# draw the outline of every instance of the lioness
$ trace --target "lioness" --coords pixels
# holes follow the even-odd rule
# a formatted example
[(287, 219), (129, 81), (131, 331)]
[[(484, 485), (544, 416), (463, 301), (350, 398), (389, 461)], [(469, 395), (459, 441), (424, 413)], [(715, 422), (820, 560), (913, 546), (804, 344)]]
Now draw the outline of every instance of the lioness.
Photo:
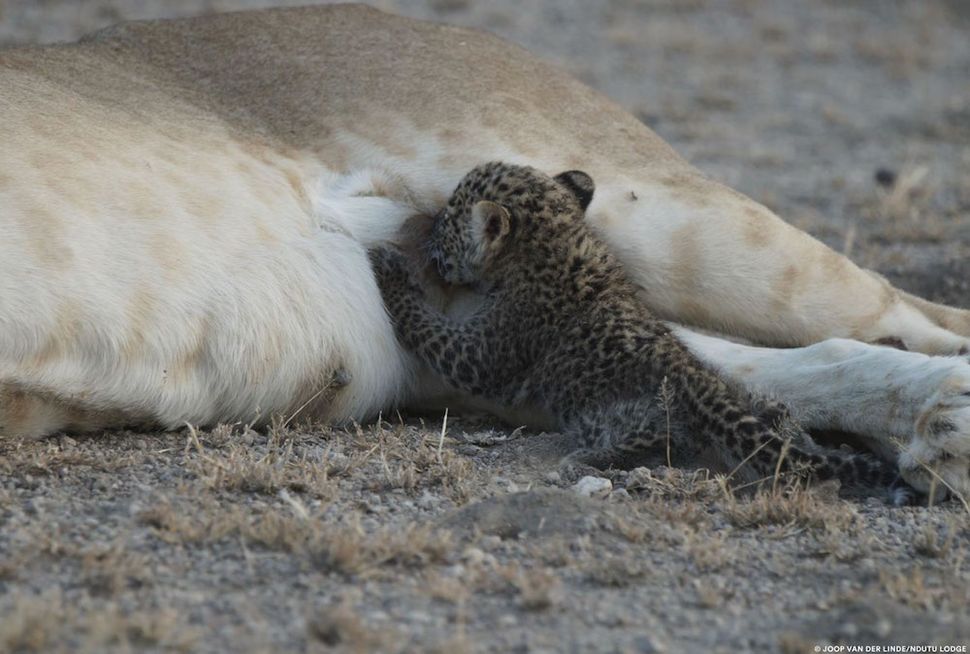
[[(784, 350), (742, 345), (676, 327), (679, 336), (701, 360), (754, 390), (768, 389), (810, 427), (845, 429), (867, 436), (885, 459), (898, 459), (907, 481), (924, 490), (936, 474), (956, 491), (970, 492), (970, 368), (962, 358), (927, 356), (965, 354), (970, 343), (970, 314), (905, 295), (740, 194), (703, 177), (638, 120), (568, 75), (488, 34), (391, 16), (366, 7), (349, 5), (227, 14), (195, 19), (122, 24), (70, 45), (0, 51), (0, 426), (2, 435), (32, 435), (124, 425), (264, 421), (273, 414), (299, 411), (331, 421), (366, 417), (393, 405), (429, 401), (440, 389), (397, 345), (368, 265), (366, 248), (400, 238), (400, 228), (411, 216), (438, 208), (463, 174), (478, 163), (498, 159), (548, 170), (584, 169), (597, 180), (598, 191), (587, 218), (641, 287), (650, 310), (669, 320), (770, 346), (802, 346)], [(910, 353), (864, 344), (884, 339), (902, 343)]]

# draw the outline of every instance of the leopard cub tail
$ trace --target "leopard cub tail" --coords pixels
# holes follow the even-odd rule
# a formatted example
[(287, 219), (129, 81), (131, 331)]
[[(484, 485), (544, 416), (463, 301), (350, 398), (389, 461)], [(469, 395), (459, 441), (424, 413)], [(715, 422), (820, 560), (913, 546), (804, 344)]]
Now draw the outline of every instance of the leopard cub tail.
[(713, 372), (700, 367), (691, 366), (685, 369), (677, 381), (688, 411), (688, 420), (698, 436), (709, 440), (709, 446), (715, 449), (725, 463), (738, 469), (748, 468), (747, 477), (770, 479), (777, 475), (806, 475), (818, 480), (837, 479), (847, 486), (889, 487), (896, 481), (897, 473), (893, 467), (874, 456), (821, 446), (789, 418), (783, 405), (753, 399), (729, 386)]

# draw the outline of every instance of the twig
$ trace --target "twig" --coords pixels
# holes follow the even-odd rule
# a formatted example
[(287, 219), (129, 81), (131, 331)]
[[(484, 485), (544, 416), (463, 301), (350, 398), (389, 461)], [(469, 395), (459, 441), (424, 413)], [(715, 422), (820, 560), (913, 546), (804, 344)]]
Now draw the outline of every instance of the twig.
[(666, 420), (666, 453), (667, 467), (672, 469), (671, 444), (670, 399), (670, 393), (668, 385), (668, 380), (665, 375), (661, 383), (660, 394), (661, 401), (665, 410)]
[(437, 450), (437, 457), (439, 465), (443, 465), (442, 453), (444, 440), (447, 426), (448, 410), (446, 406), (444, 413), (440, 435)]

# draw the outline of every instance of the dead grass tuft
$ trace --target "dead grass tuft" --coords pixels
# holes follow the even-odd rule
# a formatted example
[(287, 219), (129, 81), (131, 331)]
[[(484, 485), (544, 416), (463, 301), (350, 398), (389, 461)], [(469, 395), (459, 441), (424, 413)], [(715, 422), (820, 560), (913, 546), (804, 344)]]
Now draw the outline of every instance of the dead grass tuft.
[(897, 572), (881, 571), (879, 577), (882, 590), (891, 598), (913, 608), (928, 611), (937, 611), (944, 610), (965, 613), (970, 607), (970, 590), (964, 584), (954, 583), (946, 578), (928, 579), (921, 568), (914, 567), (907, 571)]
[(716, 478), (706, 469), (690, 470), (666, 466), (653, 469), (642, 467), (636, 468), (630, 471), (626, 481), (626, 489), (631, 493), (635, 492), (640, 496), (668, 500), (709, 500), (721, 497), (721, 487)]
[(338, 603), (321, 608), (306, 618), (306, 629), (308, 638), (323, 645), (327, 648), (338, 648), (342, 651), (346, 651), (363, 653), (383, 650), (389, 645), (392, 634), (385, 630), (368, 629), (348, 600), (344, 599)]
[(96, 546), (80, 552), (81, 568), (81, 581), (93, 595), (114, 596), (130, 587), (138, 587), (149, 583), (151, 579), (147, 557), (128, 551), (123, 542), (118, 541), (106, 546)]
[(109, 544), (95, 544), (83, 548), (66, 539), (57, 527), (40, 526), (21, 533), (22, 543), (0, 565), (0, 578), (15, 580), (22, 578), (20, 572), (42, 559), (68, 563), (79, 567), (79, 583), (94, 597), (114, 597), (126, 589), (144, 586), (151, 580), (147, 557), (128, 549), (127, 544), (121, 537)]
[(192, 510), (177, 510), (170, 504), (163, 502), (138, 514), (139, 522), (154, 528), (157, 536), (169, 543), (210, 543), (236, 536), (249, 543), (269, 550), (297, 554), (322, 570), (351, 575), (364, 575), (384, 566), (416, 568), (445, 561), (453, 548), (454, 541), (450, 532), (439, 530), (433, 526), (411, 523), (401, 526), (389, 526), (371, 531), (363, 530), (356, 515), (338, 524), (329, 523), (316, 516), (310, 516), (306, 509), (289, 511), (278, 509), (257, 513), (235, 506), (223, 508), (216, 504), (204, 503)]
[(442, 492), (456, 503), (465, 503), (470, 496), (469, 482), (475, 469), (469, 459), (444, 446), (456, 442), (446, 436), (444, 424), (438, 439), (431, 438), (429, 431), (401, 424), (393, 427), (386, 425), (376, 427), (376, 441), (383, 474), (381, 481), (374, 484), (376, 490), (399, 488), (411, 492), (424, 488), (440, 488)]
[[(226, 427), (218, 428), (209, 434), (205, 442), (196, 430), (190, 427), (188, 437), (186, 466), (207, 488), (267, 494), (274, 494), (284, 489), (308, 494), (315, 497), (329, 499), (336, 494), (336, 485), (330, 478), (330, 468), (325, 462), (309, 460), (306, 455), (297, 453), (294, 448), (295, 439), (287, 438), (284, 430), (273, 430), (265, 449), (237, 443), (223, 436)], [(215, 434), (220, 449), (208, 448), (203, 443), (212, 441)]]
[(859, 518), (857, 511), (849, 504), (824, 498), (826, 490), (814, 488), (805, 488), (797, 484), (791, 484), (784, 487), (760, 491), (748, 498), (740, 499), (733, 495), (728, 496), (723, 507), (724, 514), (734, 526), (741, 528), (754, 528), (772, 525), (794, 528), (803, 528), (819, 530), (844, 530)]
[(163, 500), (152, 506), (137, 512), (136, 521), (140, 524), (153, 528), (155, 536), (166, 542), (174, 544), (198, 544), (216, 542), (238, 532), (243, 516), (241, 509), (223, 508), (210, 498), (203, 498), (195, 505), (189, 506), (183, 505), (177, 508), (167, 500)]
[(548, 609), (558, 604), (562, 598), (562, 587), (559, 579), (549, 568), (525, 568), (516, 564), (496, 566), (496, 571), (500, 578), (509, 584), (518, 594), (520, 605), (525, 609), (531, 611), (540, 611)]
[(314, 520), (304, 520), (271, 512), (243, 528), (243, 535), (248, 539), (269, 549), (293, 552), (305, 556), (317, 567), (326, 571), (357, 575), (364, 575), (382, 566), (420, 568), (433, 563), (444, 563), (454, 546), (450, 532), (440, 531), (431, 526), (412, 523), (399, 527), (387, 527), (367, 533), (355, 519), (341, 525), (330, 525)]
[(0, 473), (4, 476), (23, 478), (29, 476), (38, 477), (57, 476), (72, 468), (82, 467), (103, 472), (117, 471), (144, 456), (136, 452), (122, 451), (107, 447), (96, 450), (77, 447), (74, 440), (66, 438), (61, 440), (7, 439), (0, 441)]
[(434, 569), (424, 576), (421, 586), (430, 597), (437, 600), (457, 604), (467, 601), (470, 594), (470, 590), (464, 579), (454, 576), (445, 576)]
[(590, 580), (599, 585), (607, 587), (620, 588), (629, 587), (643, 580), (647, 575), (646, 571), (639, 561), (620, 556), (608, 556), (597, 561), (586, 571)]
[(40, 595), (22, 595), (13, 599), (12, 606), (0, 619), (0, 651), (15, 652), (61, 652), (79, 651), (98, 652), (110, 647), (126, 651), (150, 649), (161, 651), (190, 651), (199, 635), (197, 630), (188, 626), (173, 609), (164, 609), (148, 611), (124, 609), (112, 602), (100, 606), (85, 599), (67, 602), (58, 588)]
[(726, 532), (691, 531), (686, 534), (684, 545), (687, 555), (696, 568), (702, 572), (714, 572), (722, 569), (734, 561), (737, 557), (737, 553), (734, 547), (728, 544)]
[(929, 558), (945, 558), (954, 550), (957, 528), (955, 522), (951, 521), (942, 527), (927, 521), (913, 539), (913, 547), (916, 554)]
[(880, 549), (881, 545), (873, 535), (863, 527), (861, 522), (854, 522), (848, 525), (834, 523), (828, 525), (816, 536), (818, 547), (813, 554), (825, 558), (829, 558), (844, 563), (850, 563), (871, 555)]
[(781, 654), (802, 654), (815, 651), (816, 641), (795, 632), (785, 632), (780, 635), (778, 644)]

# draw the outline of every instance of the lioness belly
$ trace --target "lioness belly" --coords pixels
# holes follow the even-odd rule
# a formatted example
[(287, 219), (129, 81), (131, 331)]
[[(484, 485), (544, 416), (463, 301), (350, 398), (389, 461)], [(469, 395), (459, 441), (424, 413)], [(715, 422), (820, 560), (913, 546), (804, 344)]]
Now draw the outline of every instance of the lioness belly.
[(62, 427), (84, 428), (88, 422), (149, 422), (165, 426), (231, 420), (260, 422), (297, 409), (330, 420), (364, 417), (394, 402), (405, 385), (406, 369), (371, 276), (365, 250), (342, 229), (339, 217), (311, 211), (305, 187), (308, 165), (257, 143), (240, 141), (216, 124), (144, 124), (43, 84), (32, 84), (33, 103), (6, 104), (0, 126), (0, 339), (0, 434), (43, 433)]

